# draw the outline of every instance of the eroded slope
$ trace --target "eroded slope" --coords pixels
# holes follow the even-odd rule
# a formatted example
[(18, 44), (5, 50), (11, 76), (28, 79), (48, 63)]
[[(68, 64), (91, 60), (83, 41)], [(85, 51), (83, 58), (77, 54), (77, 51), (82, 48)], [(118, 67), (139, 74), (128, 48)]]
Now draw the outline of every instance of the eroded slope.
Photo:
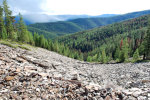
[(150, 63), (138, 63), (134, 64), (130, 63), (122, 64), (124, 63), (118, 64), (94, 64), (80, 61), (72, 59), (44, 49), (38, 48), (31, 48), (31, 51), (28, 51), (17, 48), (18, 49), (11, 48), (0, 44), (0, 99), (16, 99), (20, 100), (24, 99), (28, 100), (35, 100), (40, 99), (44, 100), (53, 99), (61, 100), (62, 99), (66, 100), (69, 99), (78, 99), (85, 100), (83, 99), (94, 100), (109, 100), (113, 99), (126, 100), (146, 100), (150, 99)]

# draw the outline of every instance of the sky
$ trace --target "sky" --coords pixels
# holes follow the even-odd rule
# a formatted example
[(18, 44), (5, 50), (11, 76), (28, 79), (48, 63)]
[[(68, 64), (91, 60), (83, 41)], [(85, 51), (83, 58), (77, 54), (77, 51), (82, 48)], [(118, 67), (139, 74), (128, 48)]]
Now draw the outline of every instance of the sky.
[[(7, 0), (11, 10), (12, 10), (14, 15), (19, 13), (19, 12), (23, 14), (40, 14), (57, 15), (62, 15), (66, 14), (75, 15), (82, 15), (84, 14), (89, 15), (93, 15), (110, 14), (122, 14), (130, 12), (146, 10), (149, 10), (150, 8), (150, 0)], [(1, 3), (3, 1), (1, 0), (0, 0)]]

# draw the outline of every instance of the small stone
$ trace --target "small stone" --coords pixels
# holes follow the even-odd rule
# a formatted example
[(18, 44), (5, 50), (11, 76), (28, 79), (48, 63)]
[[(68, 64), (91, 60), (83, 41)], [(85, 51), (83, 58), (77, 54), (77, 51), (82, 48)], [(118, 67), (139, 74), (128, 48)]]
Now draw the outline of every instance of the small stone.
[(39, 73), (40, 76), (44, 77), (48, 76), (48, 73)]
[(2, 89), (4, 90), (0, 90), (0, 92), (4, 93), (8, 92), (8, 89)]
[(62, 75), (58, 73), (54, 73), (53, 77), (57, 78), (61, 78), (62, 76)]
[(11, 97), (13, 99), (17, 100), (17, 95), (16, 94), (12, 94)]
[(147, 100), (145, 96), (140, 96), (139, 95), (138, 100)]
[(150, 98), (150, 93), (148, 93), (148, 97)]
[(106, 100), (111, 100), (111, 97), (107, 95), (105, 99)]
[(0, 100), (4, 100), (4, 98), (0, 97)]
[(137, 91), (132, 94), (134, 97), (137, 97), (142, 93)]
[(35, 91), (40, 92), (40, 89), (38, 88), (35, 89), (37, 90)]
[(18, 73), (13, 72), (8, 75), (10, 76), (16, 76)]
[(18, 68), (17, 67), (16, 72), (21, 72), (21, 70), (22, 69)]
[(1, 70), (0, 71), (0, 75), (4, 74), (5, 72)]
[(28, 72), (33, 72), (37, 71), (37, 68), (30, 66), (25, 66), (24, 70)]
[(6, 76), (5, 79), (6, 81), (10, 81), (14, 79), (14, 77), (12, 76)]

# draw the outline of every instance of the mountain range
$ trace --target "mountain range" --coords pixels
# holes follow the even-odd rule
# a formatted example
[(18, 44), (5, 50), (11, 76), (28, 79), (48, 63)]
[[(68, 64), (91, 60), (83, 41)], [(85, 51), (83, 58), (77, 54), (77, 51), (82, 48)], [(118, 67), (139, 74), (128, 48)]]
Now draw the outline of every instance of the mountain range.
[[(26, 25), (28, 25), (38, 23), (54, 22), (60, 21), (64, 21), (80, 18), (84, 18), (99, 17), (110, 17), (118, 15), (116, 14), (106, 14), (94, 16), (90, 15), (54, 15), (40, 14), (25, 14), (27, 15), (23, 15), (24, 21)], [(16, 19), (14, 20), (18, 21), (19, 20), (19, 16), (16, 16)]]
[(52, 38), (52, 39), (57, 37), (60, 36), (68, 34), (72, 34), (73, 33), (82, 31), (98, 27), (103, 26), (110, 24), (112, 24), (118, 22), (124, 21), (130, 19), (142, 16), (143, 15), (150, 14), (150, 10), (144, 10), (146, 11), (141, 11), (137, 12), (129, 13), (121, 15), (118, 15), (110, 17), (104, 17), (98, 18), (100, 17), (83, 18), (73, 19), (66, 21), (50, 22), (44, 23), (40, 23), (32, 24), (28, 26), (29, 31), (34, 32), (38, 32), (36, 33), (42, 34), (47, 38)]
[(66, 44), (71, 48), (79, 50), (82, 52), (89, 52), (95, 49), (104, 46), (102, 45), (106, 45), (110, 44), (111, 46), (115, 43), (120, 41), (123, 38), (128, 37), (133, 39), (137, 39), (137, 38), (141, 39), (144, 38), (144, 33), (145, 35), (148, 23), (148, 19), (150, 16), (150, 15), (146, 15), (136, 18), (127, 20), (122, 22), (116, 23), (109, 25), (96, 28), (89, 30), (87, 30), (75, 33), (75, 34), (66, 35), (62, 37), (59, 37), (58, 40), (62, 43)]

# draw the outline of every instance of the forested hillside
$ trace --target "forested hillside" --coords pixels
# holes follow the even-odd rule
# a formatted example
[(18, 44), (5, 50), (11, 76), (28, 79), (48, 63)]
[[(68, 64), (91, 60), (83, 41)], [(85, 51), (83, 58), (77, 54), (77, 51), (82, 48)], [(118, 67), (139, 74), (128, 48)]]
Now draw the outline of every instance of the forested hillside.
[[(15, 18), (16, 17), (12, 16), (12, 11), (10, 10), (6, 0), (4, 0), (2, 5), (0, 5), (0, 43), (4, 40), (3, 44), (11, 46), (11, 44), (9, 43), (5, 43), (5, 41), (9, 41), (13, 42), (13, 41), (21, 43), (29, 44), (35, 46), (41, 47), (49, 50), (54, 51), (66, 56), (76, 59), (83, 60), (91, 62), (91, 61), (98, 62), (106, 63), (111, 61), (112, 60), (116, 62), (125, 62), (132, 61), (137, 62), (135, 61), (141, 60), (140, 56), (143, 56), (143, 59), (150, 59), (150, 19), (149, 22), (150, 16), (150, 15), (146, 15), (141, 17), (118, 23), (115, 23), (110, 25), (104, 26), (97, 28), (80, 32), (70, 35), (64, 36), (53, 41), (48, 38), (49, 36), (55, 38), (59, 35), (61, 35), (61, 33), (57, 34), (53, 34), (53, 33), (41, 30), (40, 28), (44, 28), (44, 26), (39, 28), (38, 28), (31, 27), (34, 33), (29, 32), (23, 20), (23, 16), (19, 13), (19, 22), (15, 24)], [(62, 23), (64, 22), (59, 22), (59, 26), (61, 27), (65, 27), (66, 28), (64, 29), (69, 31), (70, 27), (69, 25), (75, 26), (76, 27), (74, 31), (79, 28), (86, 28), (84, 29), (94, 26), (93, 22), (89, 20), (86, 20), (87, 24), (87, 26), (85, 27), (81, 20), (71, 20), (75, 22), (74, 23), (68, 22)], [(54, 31), (58, 31), (55, 28), (54, 26), (54, 30)], [(58, 30), (63, 32), (65, 33), (66, 32), (62, 30)], [(128, 59), (133, 56), (133, 59)], [(40, 32), (38, 33), (34, 32), (36, 31)], [(57, 28), (59, 28), (56, 23)], [(80, 27), (78, 25), (76, 24), (80, 24)]]
[[(36, 28), (32, 28), (32, 30), (38, 30), (39, 33), (34, 32), (32, 35), (32, 33), (28, 31), (27, 27), (24, 22), (22, 15), (19, 12), (19, 19), (18, 23), (16, 23), (15, 18), (12, 14), (12, 12), (9, 8), (8, 3), (7, 5), (7, 0), (3, 0), (3, 5), (0, 5), (0, 43), (13, 47), (10, 42), (17, 42), (25, 44), (29, 44), (35, 46), (40, 47), (53, 51), (57, 52), (66, 56), (72, 57), (73, 58), (78, 58), (76, 57), (77, 55), (79, 60), (81, 58), (83, 58), (78, 55), (80, 55), (82, 56), (82, 54), (79, 54), (81, 53), (74, 50), (70, 50), (68, 47), (61, 43), (56, 42), (58, 41), (53, 41), (44, 37), (44, 35), (48, 38), (50, 36), (54, 38), (56, 37), (56, 35), (49, 32), (44, 31)], [(22, 48), (24, 48), (23, 46)]]
[[(148, 17), (149, 19), (150, 15), (146, 15), (144, 16), (126, 21), (109, 25), (94, 29), (80, 32), (70, 35), (65, 36), (58, 39), (61, 43), (67, 44), (71, 49), (75, 49), (84, 53), (84, 60), (91, 61), (100, 61), (104, 62), (103, 60), (109, 61), (113, 59), (119, 60), (120, 61), (124, 61), (133, 56), (134, 52), (138, 49), (141, 56), (144, 53), (142, 45), (144, 38), (147, 33)], [(124, 57), (125, 55), (125, 59)]]
[(33, 33), (35, 32), (39, 34), (40, 35), (44, 35), (44, 37), (48, 39), (50, 36), (52, 40), (53, 39), (57, 37), (58, 35), (55, 34), (44, 30), (38, 29), (40, 28), (28, 27), (28, 30)]
[[(129, 19), (138, 17), (143, 15), (150, 14), (150, 10), (145, 10), (147, 11), (142, 11), (138, 12), (130, 13), (122, 15), (114, 16), (115, 17), (101, 18), (82, 18), (66, 21), (55, 22), (45, 23), (41, 23), (33, 24), (28, 26), (28, 29), (33, 32), (32, 27), (33, 28), (39, 28), (37, 29), (43, 30), (49, 32), (51, 33), (49, 34), (54, 34), (58, 36), (66, 34), (70, 34), (76, 32), (83, 31), (89, 29), (95, 28), (97, 27), (106, 25), (111, 24), (117, 22), (123, 21)], [(34, 32), (39, 32), (37, 33), (42, 34), (43, 32), (42, 33), (39, 31), (38, 30), (34, 30)], [(49, 38), (54, 38), (50, 36), (49, 36)], [(30, 28), (31, 26), (32, 28)]]

